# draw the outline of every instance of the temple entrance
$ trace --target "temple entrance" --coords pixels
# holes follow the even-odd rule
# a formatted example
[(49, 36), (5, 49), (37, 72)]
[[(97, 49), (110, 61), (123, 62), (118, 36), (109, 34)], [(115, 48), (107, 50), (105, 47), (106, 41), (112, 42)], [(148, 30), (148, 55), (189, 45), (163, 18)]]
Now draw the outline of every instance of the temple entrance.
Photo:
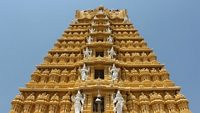
[(104, 97), (94, 97), (93, 100), (93, 113), (104, 113)]
[(104, 52), (102, 51), (98, 52), (100, 51), (96, 52), (96, 57), (104, 57)]
[(99, 70), (96, 69), (95, 72), (94, 79), (104, 79), (104, 70), (103, 69)]

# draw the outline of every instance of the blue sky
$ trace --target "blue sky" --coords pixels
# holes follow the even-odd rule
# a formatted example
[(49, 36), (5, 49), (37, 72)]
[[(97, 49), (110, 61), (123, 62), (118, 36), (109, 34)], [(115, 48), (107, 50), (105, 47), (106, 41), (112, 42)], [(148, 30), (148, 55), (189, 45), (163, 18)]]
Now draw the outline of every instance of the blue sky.
[(200, 99), (199, 93), (200, 79), (200, 65), (199, 61), (200, 55), (200, 46), (199, 48), (200, 34), (200, 1), (198, 0), (141, 0), (65, 0), (0, 0), (0, 76), (0, 113), (7, 113), (10, 108), (10, 103), (17, 93), (19, 93), (18, 88), (24, 86), (30, 79), (31, 73), (35, 70), (35, 66), (41, 63), (48, 50), (52, 48), (54, 43), (58, 39), (74, 17), (76, 9), (93, 9), (100, 5), (103, 5), (110, 9), (127, 9), (130, 18), (136, 28), (148, 43), (148, 46), (153, 49), (161, 63), (166, 65), (167, 70), (170, 72), (170, 78), (178, 85), (182, 87), (183, 94), (187, 97), (190, 102), (190, 108), (194, 113), (198, 113), (198, 106)]

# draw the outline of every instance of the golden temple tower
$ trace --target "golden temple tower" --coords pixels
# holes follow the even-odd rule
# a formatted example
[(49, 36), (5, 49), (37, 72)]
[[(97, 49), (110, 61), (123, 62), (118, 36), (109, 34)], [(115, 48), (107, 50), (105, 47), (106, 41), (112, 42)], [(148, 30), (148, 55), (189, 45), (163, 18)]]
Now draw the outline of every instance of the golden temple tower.
[(35, 71), (31, 75), (31, 80), (27, 83), (25, 88), (20, 88), (20, 94), (16, 96), (12, 102), (10, 113), (91, 113), (191, 113), (188, 106), (188, 101), (180, 91), (180, 87), (175, 85), (169, 78), (169, 74), (163, 65), (158, 62), (152, 49), (148, 48), (147, 44), (129, 20), (126, 10), (109, 10), (101, 6), (93, 10), (77, 10), (76, 13), (75, 18), (67, 29), (65, 30), (60, 39), (58, 39), (54, 46), (44, 58), (44, 62), (37, 66)]

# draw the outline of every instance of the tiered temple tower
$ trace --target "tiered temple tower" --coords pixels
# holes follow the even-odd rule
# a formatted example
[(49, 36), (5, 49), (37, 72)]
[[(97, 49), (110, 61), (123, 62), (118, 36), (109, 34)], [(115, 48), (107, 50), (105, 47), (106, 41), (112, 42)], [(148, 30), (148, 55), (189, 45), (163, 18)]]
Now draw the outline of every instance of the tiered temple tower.
[(130, 21), (126, 10), (109, 10), (101, 6), (93, 10), (77, 10), (76, 13), (75, 18), (70, 25), (64, 32), (60, 39), (58, 39), (54, 46), (44, 58), (44, 62), (37, 66), (35, 71), (32, 73), (30, 82), (27, 83), (25, 88), (20, 88), (20, 94), (16, 96), (12, 103), (10, 113), (93, 113), (174, 113), (191, 113), (188, 106), (188, 101), (180, 92), (180, 87), (176, 86), (169, 78), (169, 74), (163, 65), (158, 62), (155, 55), (141, 36)]

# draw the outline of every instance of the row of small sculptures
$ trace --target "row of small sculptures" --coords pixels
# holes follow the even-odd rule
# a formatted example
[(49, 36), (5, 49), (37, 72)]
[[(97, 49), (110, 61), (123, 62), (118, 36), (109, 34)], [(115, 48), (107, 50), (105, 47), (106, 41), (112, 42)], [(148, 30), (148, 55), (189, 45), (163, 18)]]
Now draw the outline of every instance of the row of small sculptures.
[[(114, 43), (114, 39), (112, 36), (107, 37), (107, 40), (106, 41), (112, 44), (113, 44), (113, 43), (117, 46), (131, 48), (131, 47), (134, 48), (147, 48), (147, 45), (145, 41), (144, 40), (140, 41), (128, 40), (124, 40), (118, 41), (117, 39)], [(87, 40), (87, 44), (92, 44), (93, 41), (94, 43), (93, 39), (94, 41), (93, 37), (90, 36), (86, 38)]]
[(122, 47), (123, 48), (133, 48), (131, 49), (136, 48), (147, 48), (147, 45), (145, 41), (144, 40), (140, 41), (136, 41), (128, 40), (127, 41), (123, 40), (121, 41), (115, 41), (115, 45), (118, 46)]
[(79, 29), (77, 30), (82, 29), (88, 29), (90, 26), (90, 24), (86, 25), (81, 24), (77, 25), (69, 25), (71, 26), (67, 29), (75, 30)]
[(148, 54), (143, 52), (144, 53), (137, 53), (133, 52), (133, 53), (126, 52), (125, 54), (119, 53), (118, 58), (119, 61), (123, 61), (128, 62), (129, 61), (136, 62), (134, 61), (143, 62), (157, 62), (158, 63), (157, 59), (155, 54), (153, 53), (152, 52)]
[[(92, 25), (99, 24), (109, 25), (111, 26), (112, 27), (110, 28), (117, 29), (132, 29), (133, 27), (133, 25), (129, 24), (123, 24), (117, 25), (119, 24), (113, 24), (111, 25), (109, 24), (111, 23), (106, 22), (108, 21), (106, 19), (105, 22), (101, 23), (97, 20), (94, 21), (94, 19), (91, 23)], [(74, 29), (72, 30), (79, 29), (88, 29), (90, 26), (90, 24), (86, 25), (78, 24), (76, 25), (72, 25), (68, 28), (70, 29)]]
[(64, 41), (60, 42), (59, 41), (55, 43), (54, 46), (53, 50), (62, 49), (60, 50), (65, 49), (69, 49), (70, 51), (70, 47), (72, 49), (76, 48), (79, 49), (84, 45), (85, 45), (85, 41), (67, 41), (69, 42)]
[(112, 23), (111, 28), (116, 29), (134, 29), (133, 25), (131, 24), (119, 24), (121, 25), (117, 24), (113, 24)]
[(128, 29), (123, 30), (125, 29), (114, 29), (114, 27), (112, 31), (110, 28), (109, 28), (102, 30), (94, 28), (90, 28), (89, 31), (89, 32), (86, 30), (85, 31), (79, 30), (72, 30), (74, 31), (70, 30), (69, 30), (63, 33), (65, 34), (62, 35), (88, 35), (90, 33), (93, 33), (91, 34), (96, 33), (113, 33), (115, 35), (120, 35), (121, 34), (126, 35), (130, 35), (135, 36), (137, 33), (138, 32), (133, 29), (130, 30)]
[[(88, 26), (87, 27), (85, 26), (84, 28), (80, 27), (73, 27), (68, 30), (66, 30), (65, 34), (69, 34), (67, 35), (74, 34), (82, 34), (95, 33), (99, 32), (104, 33), (111, 33), (113, 31), (113, 34), (134, 34), (137, 32), (135, 31), (134, 31), (133, 27), (128, 25), (124, 25), (122, 28), (122, 26), (112, 25), (111, 29), (112, 28), (113, 30), (112, 30), (109, 28), (103, 30), (97, 29), (97, 28), (94, 23), (92, 24), (93, 26), (94, 27), (89, 29), (89, 33), (86, 29), (90, 28)], [(109, 25), (109, 23), (104, 24), (102, 25), (106, 25), (105, 27)], [(83, 31), (84, 30), (86, 31)], [(125, 31), (126, 30), (128, 31)]]
[[(83, 67), (78, 69), (78, 71), (75, 67), (73, 70), (69, 70), (65, 69), (63, 70), (58, 69), (54, 69), (50, 70), (46, 69), (42, 71), (41, 71), (37, 69), (32, 75), (32, 79), (31, 77), (32, 82), (38, 82), (42, 83), (53, 82), (58, 82), (62, 83), (66, 82), (75, 81), (79, 78), (84, 81), (84, 80), (88, 80), (87, 79), (90, 74), (90, 67), (89, 67), (84, 64)], [(121, 76), (120, 74), (120, 68), (117, 68), (114, 63), (113, 66), (108, 69), (109, 70), (109, 74), (112, 80), (114, 81), (118, 79), (119, 77), (120, 76), (120, 79), (125, 80), (137, 81), (150, 80), (151, 82), (151, 78), (153, 81), (160, 80), (167, 80), (169, 79), (169, 75), (165, 68), (160, 69), (162, 70), (157, 70), (154, 68), (153, 67), (150, 71), (148, 68), (142, 68), (137, 70), (133, 68), (132, 70), (128, 70), (124, 69), (121, 70), (122, 71)]]
[(98, 32), (111, 33), (112, 31), (109, 27), (103, 30), (102, 29), (100, 30), (101, 29), (91, 28), (89, 29), (89, 33), (98, 33)]
[(81, 53), (80, 55), (80, 53), (76, 55), (77, 54), (72, 53), (70, 54), (64, 53), (60, 55), (57, 53), (52, 56), (50, 52), (44, 59), (43, 65), (44, 64), (60, 64), (73, 63), (77, 61), (83, 60), (82, 59), (83, 57)]
[[(114, 24), (112, 28), (113, 30), (113, 34), (133, 34), (136, 32), (134, 31), (127, 31), (131, 29), (131, 30), (135, 30), (130, 28), (132, 28), (132, 26), (124, 25), (124, 27), (119, 26), (115, 27), (114, 28)], [(88, 34), (88, 32), (86, 31), (80, 31), (83, 30), (90, 28), (85, 26), (84, 28), (80, 27), (75, 26), (77, 27), (72, 27), (71, 29), (65, 32), (65, 34), (69, 34), (67, 35), (74, 34)], [(96, 28), (91, 28), (93, 29), (89, 29), (89, 33), (95, 33), (99, 32), (106, 33), (111, 33), (112, 30), (108, 29), (100, 30)], [(128, 30), (126, 31), (120, 31), (121, 30)], [(107, 24), (109, 23), (105, 24), (105, 25), (109, 25)], [(94, 23), (93, 27), (95, 25)], [(119, 30), (119, 31), (115, 31), (118, 30)], [(75, 31), (72, 31), (73, 30)]]
[(99, 27), (95, 25), (102, 25), (100, 26), (104, 25), (106, 28), (106, 26), (110, 26), (110, 22), (107, 20), (102, 20), (104, 21), (100, 20), (93, 20), (91, 23), (92, 27), (93, 26)]
[[(67, 70), (66, 69), (61, 72), (59, 69), (52, 69), (50, 73), (47, 69), (42, 72), (40, 70), (36, 70), (32, 75), (31, 81), (32, 80), (34, 82), (40, 82), (45, 83), (49, 81), (50, 82), (58, 82), (60, 80), (62, 82), (66, 82), (67, 77), (68, 79), (68, 81), (72, 81), (77, 80), (79, 76), (78, 75), (80, 74), (77, 74), (77, 70), (75, 69), (71, 70), (69, 74), (69, 71)], [(82, 68), (78, 69), (78, 72), (79, 70), (81, 76), (80, 76), (83, 81), (88, 79), (90, 68), (88, 66), (87, 68), (85, 64), (84, 64)], [(113, 64), (112, 68), (109, 68), (111, 78), (113, 79), (111, 80), (116, 80), (118, 77), (120, 68), (116, 68), (115, 64)]]
[(86, 31), (80, 31), (76, 30), (78, 31), (70, 31), (64, 32), (63, 36), (64, 35), (88, 35), (88, 32)]
[[(82, 58), (87, 58), (92, 57), (92, 50), (87, 47), (84, 51), (83, 49), (83, 55), (79, 53), (79, 54), (70, 53), (72, 54), (64, 53), (63, 53), (60, 55), (57, 53), (53, 55), (51, 54), (53, 53), (49, 53), (44, 59), (44, 64), (64, 64), (69, 62), (73, 62), (71, 63), (82, 60)], [(129, 62), (127, 61), (134, 62), (152, 62), (159, 63), (156, 59), (156, 58), (155, 54), (151, 52), (151, 53), (148, 54), (143, 52), (144, 53), (132, 53), (126, 52), (125, 54), (119, 53), (118, 57), (117, 57), (119, 61)], [(112, 58), (110, 59), (115, 58), (116, 54), (117, 55), (115, 51), (112, 46), (112, 48), (107, 51), (108, 56), (106, 57)]]
[[(169, 111), (169, 113), (178, 113), (178, 111), (187, 110), (188, 108), (188, 102), (184, 95), (178, 92), (175, 96), (175, 97), (166, 92), (166, 94), (162, 96), (161, 94), (155, 92), (148, 94), (147, 95), (142, 92), (137, 98), (134, 94), (130, 93), (125, 97), (121, 94), (119, 90), (118, 89), (117, 93), (112, 96), (111, 97), (111, 102), (113, 103), (114, 109), (113, 108), (114, 113), (122, 113), (125, 106), (127, 106), (128, 111), (134, 111), (138, 112), (139, 108), (140, 108), (142, 113), (149, 113), (151, 107), (154, 112), (160, 112), (165, 113), (165, 105), (167, 106), (166, 107)], [(40, 94), (36, 97), (37, 96), (33, 93), (32, 93), (28, 96), (26, 98), (22, 95), (17, 95), (13, 101), (12, 102), (12, 106), (11, 113), (12, 113), (12, 111), (15, 113), (22, 113), (20, 112), (27, 113), (31, 113), (33, 106), (35, 106), (35, 112), (45, 112), (48, 107), (49, 109), (49, 113), (56, 113), (59, 109), (58, 105), (59, 107), (60, 105), (60, 111), (64, 113), (66, 113), (66, 111), (70, 112), (70, 110), (74, 110), (76, 112), (74, 113), (79, 113), (83, 111), (86, 98), (86, 95), (78, 90), (78, 91), (75, 95), (71, 95), (71, 96), (67, 93), (60, 99), (59, 95), (56, 92), (55, 94), (51, 96), (48, 94), (44, 93)], [(71, 109), (71, 107), (75, 108)], [(49, 104), (46, 103), (48, 102)]]
[(122, 20), (119, 22), (124, 23), (130, 23), (130, 20), (127, 15), (127, 11), (125, 10), (111, 10), (105, 9), (101, 8), (103, 9), (86, 10), (80, 10), (82, 11), (77, 10), (76, 14), (76, 18), (73, 21), (73, 23), (77, 24), (78, 22), (79, 24), (79, 19), (99, 19), (97, 18), (105, 19), (109, 19), (109, 18), (113, 20), (114, 19)]
[[(53, 50), (62, 49), (60, 50), (65, 49), (69, 49), (70, 51), (70, 48), (73, 49), (75, 48), (78, 49), (82, 48), (83, 45), (88, 44), (93, 44), (91, 43), (96, 42), (98, 41), (94, 41), (94, 39), (90, 36), (86, 38), (87, 42), (83, 41), (70, 41), (66, 42), (66, 41), (59, 42), (59, 41), (55, 43), (55, 45), (53, 49)], [(109, 36), (105, 42), (107, 42), (113, 44), (113, 43), (117, 46), (124, 48), (147, 48), (147, 46), (146, 42), (143, 41), (145, 40), (139, 41), (127, 40), (117, 41), (116, 39), (115, 43), (113, 37)]]
[[(57, 64), (57, 63), (61, 64), (64, 63), (62, 64), (69, 62), (73, 62), (78, 61), (82, 59), (82, 55), (80, 53), (76, 55), (77, 54), (71, 53), (72, 54), (62, 53), (59, 57), (59, 54), (57, 53), (53, 55), (52, 56), (50, 52), (44, 59), (44, 64), (51, 64), (49, 63), (53, 64)], [(87, 58), (92, 56), (92, 50), (90, 50), (87, 46), (85, 50), (83, 50), (83, 54), (84, 58)], [(111, 49), (106, 52), (108, 52), (108, 56), (112, 58), (116, 55), (115, 50), (114, 52), (113, 46)]]
[(68, 82), (72, 81), (71, 82), (76, 80), (78, 79), (78, 75), (76, 69), (70, 70), (64, 69), (61, 73), (61, 70), (59, 69), (53, 69), (50, 71), (47, 69), (46, 69), (43, 71), (38, 70), (34, 71), (34, 72), (31, 76), (31, 81), (34, 82), (39, 82), (43, 83), (52, 82)]

